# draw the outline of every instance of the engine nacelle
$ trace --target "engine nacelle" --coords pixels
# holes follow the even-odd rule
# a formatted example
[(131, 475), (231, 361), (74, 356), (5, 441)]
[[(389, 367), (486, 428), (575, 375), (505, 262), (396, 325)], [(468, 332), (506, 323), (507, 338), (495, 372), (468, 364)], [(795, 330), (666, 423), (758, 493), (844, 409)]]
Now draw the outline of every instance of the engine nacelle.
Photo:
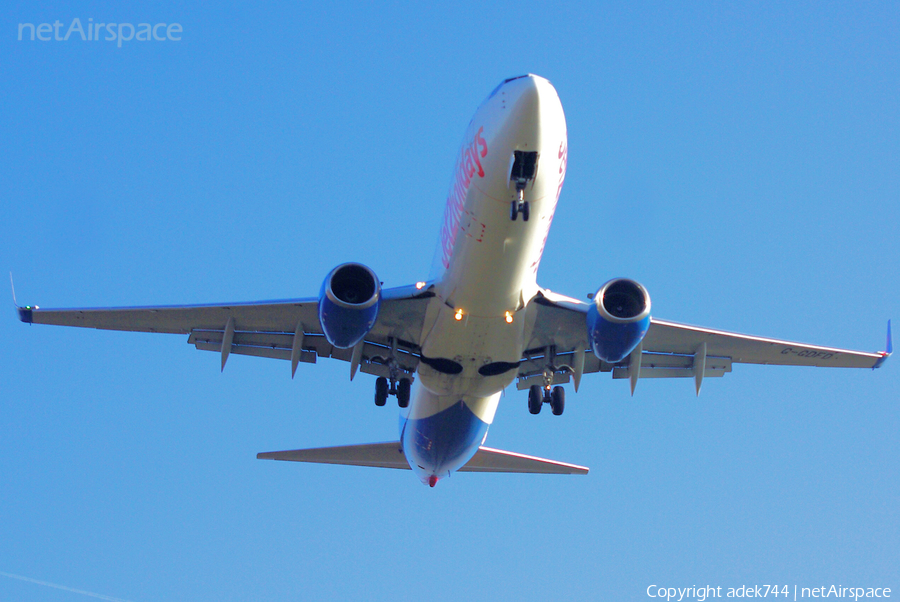
[(375, 324), (380, 305), (381, 295), (381, 288), (379, 280), (373, 271), (364, 265), (356, 263), (345, 263), (334, 268), (328, 275), (323, 283), (319, 296), (318, 315), (320, 324), (327, 340), (336, 347), (344, 349), (353, 347), (365, 337)]
[(598, 358), (609, 363), (618, 363), (629, 355), (643, 339), (649, 329), (651, 304), (649, 295), (643, 286), (632, 280), (622, 278), (609, 281), (599, 289), (587, 314), (587, 326), (591, 349)]

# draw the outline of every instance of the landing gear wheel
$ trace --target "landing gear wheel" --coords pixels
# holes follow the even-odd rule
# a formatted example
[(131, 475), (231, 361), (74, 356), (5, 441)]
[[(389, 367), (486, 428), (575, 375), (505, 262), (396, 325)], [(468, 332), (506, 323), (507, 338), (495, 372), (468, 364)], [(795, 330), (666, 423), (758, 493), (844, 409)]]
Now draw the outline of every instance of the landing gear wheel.
[(523, 201), (520, 200), (516, 201), (512, 201), (510, 208), (510, 217), (512, 221), (516, 221), (518, 215), (521, 213), (523, 221), (528, 221), (530, 213), (530, 209), (528, 201)]
[(528, 405), (530, 413), (535, 415), (540, 413), (543, 402), (543, 391), (541, 385), (533, 385), (529, 388), (528, 401)]
[(375, 402), (376, 406), (384, 406), (386, 403), (388, 395), (388, 385), (386, 377), (379, 377), (376, 379), (375, 396)]
[(411, 381), (405, 377), (399, 380), (397, 388), (397, 398), (399, 407), (404, 408), (408, 407), (410, 399)]
[(555, 386), (552, 390), (550, 403), (553, 414), (558, 416), (563, 414), (565, 404), (565, 392), (564, 388), (560, 386)]

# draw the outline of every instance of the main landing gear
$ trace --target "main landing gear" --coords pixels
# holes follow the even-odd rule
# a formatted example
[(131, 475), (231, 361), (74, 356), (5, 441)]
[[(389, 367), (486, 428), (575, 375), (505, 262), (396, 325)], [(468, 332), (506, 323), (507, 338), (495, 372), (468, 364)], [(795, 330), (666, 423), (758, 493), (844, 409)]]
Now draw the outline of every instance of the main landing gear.
[(563, 413), (565, 406), (565, 389), (561, 386), (553, 386), (554, 375), (561, 370), (572, 370), (567, 366), (557, 366), (555, 362), (556, 350), (554, 346), (548, 346), (544, 351), (545, 365), (542, 376), (542, 385), (533, 385), (529, 388), (528, 403), (530, 414), (539, 414), (544, 403), (549, 403), (553, 414), (558, 416)]
[(401, 369), (396, 359), (397, 351), (397, 340), (394, 338), (390, 338), (390, 354), (385, 358), (381, 358), (383, 363), (387, 365), (389, 372), (389, 377), (379, 377), (376, 379), (375, 396), (375, 404), (378, 406), (384, 406), (389, 395), (393, 395), (397, 397), (398, 404), (400, 408), (405, 408), (409, 405), (411, 389), (411, 379), (405, 376), (400, 377)]
[(531, 414), (539, 414), (544, 403), (549, 403), (553, 414), (558, 416), (563, 413), (565, 406), (565, 391), (562, 386), (548, 387), (543, 387), (539, 385), (533, 385), (529, 388), (528, 401), (529, 410)]
[(410, 400), (411, 386), (411, 380), (405, 377), (398, 380), (391, 379), (390, 387), (386, 377), (378, 377), (376, 380), (375, 395), (375, 404), (378, 406), (384, 406), (389, 395), (396, 395), (399, 407), (403, 408), (407, 408)]

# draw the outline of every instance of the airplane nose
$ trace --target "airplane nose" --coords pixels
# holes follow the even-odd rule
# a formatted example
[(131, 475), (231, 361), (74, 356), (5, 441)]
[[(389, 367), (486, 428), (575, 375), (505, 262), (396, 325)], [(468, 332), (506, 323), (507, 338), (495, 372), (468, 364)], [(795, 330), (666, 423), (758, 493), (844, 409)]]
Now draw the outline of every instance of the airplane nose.
[(536, 80), (532, 77), (528, 77), (521, 80), (516, 87), (517, 91), (516, 100), (514, 106), (515, 112), (521, 114), (528, 115), (536, 113), (540, 105), (540, 91)]
[(505, 89), (510, 122), (515, 124), (518, 139), (515, 144), (517, 150), (535, 150), (539, 148), (541, 133), (541, 123), (547, 124), (556, 121), (556, 113), (561, 114), (561, 106), (555, 89), (549, 81), (541, 77), (530, 74), (507, 81)]
[(539, 106), (540, 98), (544, 84), (550, 85), (548, 81), (543, 78), (531, 74), (510, 80), (507, 85), (509, 89), (508, 93), (513, 101), (513, 106), (518, 110), (526, 111), (535, 109)]

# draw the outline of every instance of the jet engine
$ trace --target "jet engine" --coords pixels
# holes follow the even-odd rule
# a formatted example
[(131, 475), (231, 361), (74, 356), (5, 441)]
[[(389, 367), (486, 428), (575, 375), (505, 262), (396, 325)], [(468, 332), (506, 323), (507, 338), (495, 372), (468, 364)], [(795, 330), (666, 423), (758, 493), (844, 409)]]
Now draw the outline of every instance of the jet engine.
[(336, 347), (345, 349), (353, 347), (365, 337), (375, 324), (381, 301), (381, 287), (378, 278), (370, 268), (358, 263), (345, 263), (334, 268), (328, 275), (323, 283), (319, 296), (318, 311), (319, 321), (327, 341)]
[(644, 287), (635, 281), (628, 279), (620, 278), (609, 281), (599, 289), (587, 314), (587, 326), (591, 349), (598, 358), (609, 363), (617, 363), (629, 355), (641, 342), (649, 329), (651, 304), (649, 295)]

